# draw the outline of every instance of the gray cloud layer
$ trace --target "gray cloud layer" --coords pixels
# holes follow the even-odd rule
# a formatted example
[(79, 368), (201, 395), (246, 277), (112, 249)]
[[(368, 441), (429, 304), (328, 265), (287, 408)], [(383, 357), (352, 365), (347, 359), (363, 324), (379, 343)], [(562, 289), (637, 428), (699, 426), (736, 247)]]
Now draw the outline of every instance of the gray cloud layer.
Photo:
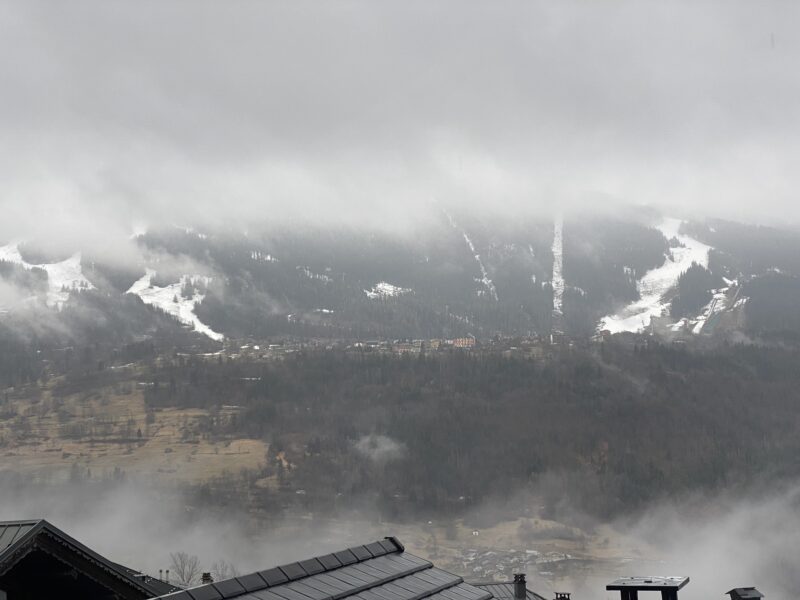
[(800, 106), (799, 41), (795, 31), (800, 6), (791, 2), (381, 2), (253, 2), (171, 1), (54, 3), (24, 0), (0, 5), (0, 173), (1, 238), (34, 233), (69, 239), (114, 238), (129, 234), (131, 223), (211, 223), (281, 218), (371, 219), (409, 223), (433, 200), (497, 210), (547, 209), (564, 202), (596, 203), (608, 198), (760, 220), (794, 219)]

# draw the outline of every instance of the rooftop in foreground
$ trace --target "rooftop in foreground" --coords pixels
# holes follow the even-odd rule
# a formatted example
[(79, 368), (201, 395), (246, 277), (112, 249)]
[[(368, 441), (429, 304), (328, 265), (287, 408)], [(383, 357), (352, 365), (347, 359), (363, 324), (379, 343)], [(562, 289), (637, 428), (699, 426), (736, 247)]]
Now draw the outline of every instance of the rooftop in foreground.
[(735, 588), (725, 593), (730, 595), (733, 600), (757, 600), (764, 597), (762, 593), (754, 587), (744, 587), (740, 588)]
[(196, 587), (159, 597), (165, 600), (341, 600), (345, 599), (364, 600), (489, 600), (493, 597), (489, 591), (464, 583), (462, 578), (434, 567), (430, 562), (405, 552), (403, 545), (395, 538), (386, 538), (376, 542), (273, 568)]
[(112, 599), (143, 600), (175, 590), (175, 587), (111, 561), (81, 543), (43, 519), (0, 522), (0, 588), (9, 598), (48, 597), (80, 597), (101, 600)]
[[(490, 592), (496, 600), (515, 600), (515, 593), (514, 584), (511, 582), (479, 582), (471, 584), (479, 588)], [(545, 598), (526, 588), (526, 600), (546, 600)]]

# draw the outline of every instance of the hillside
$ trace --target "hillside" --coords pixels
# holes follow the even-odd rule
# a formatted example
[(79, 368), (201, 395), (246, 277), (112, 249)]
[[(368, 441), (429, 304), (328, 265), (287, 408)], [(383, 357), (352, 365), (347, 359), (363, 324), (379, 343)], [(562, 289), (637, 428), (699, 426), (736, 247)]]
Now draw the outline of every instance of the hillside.
[(0, 337), (42, 351), (90, 342), (120, 345), (143, 342), (181, 346), (201, 345), (211, 350), (230, 339), (269, 340), (275, 338), (350, 340), (427, 339), (565, 334), (572, 339), (586, 340), (600, 333), (648, 332), (669, 341), (701, 335), (721, 342), (750, 337), (762, 341), (794, 340), (800, 331), (797, 318), (800, 234), (719, 221), (690, 222), (642, 211), (626, 218), (569, 215), (556, 219), (484, 219), (450, 213), (410, 234), (340, 228), (264, 228), (257, 233), (207, 232), (177, 228), (153, 229), (132, 241), (140, 259), (124, 265), (79, 250), (67, 257), (42, 251), (33, 242), (0, 247)]
[(133, 365), (93, 368), (5, 390), (0, 425), (4, 469), (42, 477), (47, 473), (84, 477), (88, 469), (94, 477), (145, 476), (202, 486), (204, 502), (233, 503), (252, 510), (297, 507), (323, 513), (368, 498), (388, 517), (461, 511), (514, 490), (539, 491), (546, 516), (559, 516), (567, 497), (572, 507), (604, 517), (631, 511), (664, 497), (751, 483), (761, 478), (778, 481), (800, 475), (797, 468), (798, 350), (741, 346), (705, 351), (649, 344), (630, 346), (607, 342), (585, 349), (560, 349), (539, 359), (512, 358), (499, 353), (450, 352), (413, 358), (354, 350), (308, 351), (276, 358), (233, 355), (163, 357)]

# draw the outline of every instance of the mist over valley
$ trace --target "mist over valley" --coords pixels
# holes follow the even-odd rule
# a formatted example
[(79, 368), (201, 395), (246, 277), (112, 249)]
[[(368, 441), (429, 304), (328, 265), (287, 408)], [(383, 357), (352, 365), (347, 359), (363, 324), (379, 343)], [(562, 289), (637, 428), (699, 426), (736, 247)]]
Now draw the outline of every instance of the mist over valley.
[(0, 551), (0, 600), (587, 600), (662, 595), (662, 600), (794, 598), (800, 583), (800, 368), (800, 223), (797, 205), (799, 7), (789, 2), (468, 2), (169, 0), (156, 3), (9, 1), (0, 5)]

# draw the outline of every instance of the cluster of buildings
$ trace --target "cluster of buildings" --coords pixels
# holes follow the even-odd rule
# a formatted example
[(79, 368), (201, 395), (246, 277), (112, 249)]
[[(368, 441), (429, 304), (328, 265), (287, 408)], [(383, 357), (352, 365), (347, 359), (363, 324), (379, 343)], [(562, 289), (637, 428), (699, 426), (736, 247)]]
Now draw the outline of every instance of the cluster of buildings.
[(261, 359), (278, 358), (303, 351), (337, 350), (350, 353), (370, 353), (401, 356), (408, 355), (434, 354), (455, 351), (501, 354), (507, 357), (538, 359), (544, 358), (558, 348), (575, 344), (560, 334), (543, 336), (496, 337), (488, 340), (478, 340), (472, 335), (453, 338), (407, 339), (340, 340), (322, 339), (286, 339), (270, 342), (239, 342), (228, 340), (224, 353), (231, 358), (238, 356)]
[[(169, 575), (153, 577), (109, 560), (44, 520), (0, 521), (0, 600), (31, 600), (60, 598), (90, 600), (427, 600), (546, 600), (528, 588), (524, 573), (515, 573), (512, 580), (501, 582), (467, 582), (460, 576), (438, 568), (429, 561), (409, 553), (398, 539), (393, 537), (226, 579), (214, 582), (209, 572), (203, 574), (200, 584), (185, 589), (169, 582)], [(619, 592), (622, 600), (638, 600), (639, 592), (659, 592), (663, 600), (677, 600), (678, 591), (689, 582), (689, 577), (624, 577), (609, 584), (605, 590)], [(737, 588), (728, 592), (732, 600), (759, 600), (764, 596), (754, 588)], [(556, 600), (570, 600), (570, 593), (556, 593)]]
[(451, 565), (457, 570), (469, 573), (475, 580), (500, 582), (507, 581), (511, 573), (526, 573), (535, 572), (541, 577), (552, 577), (555, 571), (561, 571), (563, 567), (576, 560), (571, 555), (559, 552), (548, 552), (544, 553), (534, 550), (470, 548), (463, 552), (456, 564)]

